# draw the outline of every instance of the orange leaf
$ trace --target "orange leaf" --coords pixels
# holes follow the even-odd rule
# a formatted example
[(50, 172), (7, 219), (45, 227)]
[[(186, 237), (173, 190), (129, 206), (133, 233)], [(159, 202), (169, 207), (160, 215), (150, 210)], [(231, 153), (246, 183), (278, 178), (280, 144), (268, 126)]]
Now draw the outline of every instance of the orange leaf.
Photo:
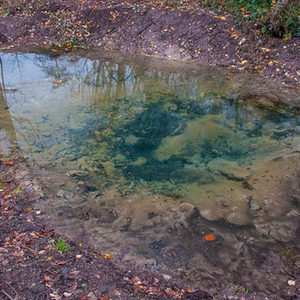
[(106, 253), (105, 255), (104, 253), (104, 258), (106, 259), (110, 259), (111, 257), (111, 255)]
[(110, 13), (114, 20), (115, 18), (116, 20), (116, 15), (111, 11)]
[(215, 235), (211, 234), (209, 234), (204, 237), (207, 241), (212, 241), (216, 239)]

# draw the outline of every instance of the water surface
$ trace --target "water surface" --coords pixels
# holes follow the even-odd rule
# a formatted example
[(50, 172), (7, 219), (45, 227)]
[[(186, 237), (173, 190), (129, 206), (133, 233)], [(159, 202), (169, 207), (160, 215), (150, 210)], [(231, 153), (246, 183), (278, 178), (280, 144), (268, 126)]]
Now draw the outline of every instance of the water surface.
[[(112, 247), (121, 247), (128, 252), (126, 258), (140, 257), (155, 269), (164, 268), (170, 272), (193, 280), (206, 282), (209, 288), (213, 278), (233, 276), (224, 274), (226, 269), (234, 272), (245, 256), (250, 271), (241, 279), (243, 285), (252, 278), (256, 263), (252, 260), (262, 247), (267, 252), (276, 249), (279, 257), (276, 241), (289, 242), (294, 239), (299, 225), (299, 199), (297, 195), (297, 169), (299, 165), (299, 146), (300, 118), (296, 115), (259, 109), (239, 96), (235, 83), (224, 71), (206, 68), (191, 72), (150, 68), (145, 64), (116, 63), (110, 60), (62, 57), (56, 58), (27, 54), (2, 54), (5, 73), (5, 90), (0, 99), (0, 139), (2, 152), (18, 152), (41, 166), (56, 170), (63, 178), (53, 190), (57, 195), (52, 212), (57, 224), (72, 236), (72, 226), (90, 242), (113, 252)], [(215, 243), (207, 244), (203, 236), (213, 232), (217, 237)], [(68, 191), (66, 187), (69, 180), (75, 185), (77, 191)]]

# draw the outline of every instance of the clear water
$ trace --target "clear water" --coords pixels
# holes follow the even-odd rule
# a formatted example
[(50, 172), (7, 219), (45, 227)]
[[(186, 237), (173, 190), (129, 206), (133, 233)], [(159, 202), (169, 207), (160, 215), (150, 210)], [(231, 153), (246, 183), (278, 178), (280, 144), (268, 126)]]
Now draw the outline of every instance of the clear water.
[[(300, 117), (292, 114), (282, 114), (258, 109), (239, 98), (235, 84), (227, 75), (219, 70), (209, 69), (187, 72), (151, 67), (146, 64), (118, 63), (108, 60), (64, 57), (56, 58), (26, 54), (1, 54), (5, 72), (6, 91), (0, 100), (0, 136), (2, 143), (2, 152), (17, 151), (41, 165), (51, 165), (76, 185), (78, 191), (88, 199), (84, 205), (69, 199), (73, 209), (77, 207), (93, 216), (94, 221), (84, 225), (93, 243), (97, 239), (97, 235), (106, 236), (99, 228), (113, 227), (107, 238), (113, 243), (122, 243), (126, 236), (136, 247), (138, 254), (145, 255), (138, 241), (145, 239), (148, 243), (152, 257), (162, 257), (161, 250), (171, 244), (178, 250), (172, 260), (166, 256), (162, 263), (176, 264), (177, 257), (198, 253), (194, 244), (203, 234), (211, 231), (220, 236), (227, 235), (232, 228), (220, 225), (220, 219), (225, 224), (258, 226), (297, 209), (297, 204), (283, 204), (273, 213), (272, 207), (277, 207), (276, 196), (270, 206), (264, 203), (268, 193), (275, 192), (276, 181), (284, 181), (284, 165), (294, 172), (300, 159), (293, 157), (299, 148)], [(194, 224), (194, 231), (185, 237), (182, 249), (173, 245), (175, 239), (162, 238), (163, 227), (168, 232), (189, 227), (190, 219), (196, 211), (206, 220), (218, 222), (201, 230)], [(267, 171), (274, 177), (264, 183)], [(225, 254), (234, 255), (223, 245)], [(113, 216), (107, 211), (115, 210)]]

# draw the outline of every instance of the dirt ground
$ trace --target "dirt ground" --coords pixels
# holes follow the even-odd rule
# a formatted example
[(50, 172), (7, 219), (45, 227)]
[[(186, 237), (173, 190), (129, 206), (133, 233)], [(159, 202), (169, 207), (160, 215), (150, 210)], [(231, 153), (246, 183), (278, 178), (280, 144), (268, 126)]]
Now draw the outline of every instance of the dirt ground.
[(144, 55), (162, 57), (172, 60), (183, 61), (191, 60), (198, 63), (222, 66), (232, 69), (244, 69), (264, 76), (298, 89), (300, 85), (299, 77), (300, 61), (300, 38), (295, 38), (286, 41), (261, 34), (258, 25), (254, 22), (245, 22), (241, 24), (230, 16), (201, 6), (195, 1), (182, 1), (180, 6), (168, 5), (169, 1), (98, 1), (90, 0), (81, 2), (72, 0), (65, 1), (55, 0), (41, 6), (38, 1), (27, 1), (24, 7), (11, 7), (5, 10), (9, 15), (0, 15), (0, 50), (21, 49), (33, 49), (40, 52), (48, 50), (55, 54), (72, 51), (78, 48), (93, 48), (104, 49), (114, 52), (127, 52)]

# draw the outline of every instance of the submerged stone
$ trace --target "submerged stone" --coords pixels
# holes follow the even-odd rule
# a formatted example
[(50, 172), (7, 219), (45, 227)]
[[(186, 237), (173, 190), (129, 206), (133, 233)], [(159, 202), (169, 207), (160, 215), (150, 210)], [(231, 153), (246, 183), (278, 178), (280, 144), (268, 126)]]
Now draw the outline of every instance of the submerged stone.
[(240, 181), (241, 181), (245, 180), (251, 176), (251, 170), (250, 166), (240, 165), (236, 162), (226, 160), (219, 158), (218, 158), (209, 162), (207, 166), (212, 172), (216, 172), (219, 173), (225, 177), (229, 179)]

